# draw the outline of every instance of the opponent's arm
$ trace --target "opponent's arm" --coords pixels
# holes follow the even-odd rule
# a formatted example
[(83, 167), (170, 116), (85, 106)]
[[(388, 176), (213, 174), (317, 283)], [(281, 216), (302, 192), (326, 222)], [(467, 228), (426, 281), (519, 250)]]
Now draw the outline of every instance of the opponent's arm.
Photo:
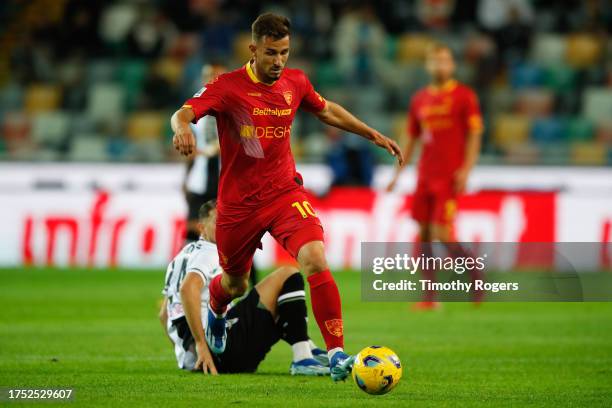
[(184, 106), (174, 113), (171, 118), (171, 126), (174, 133), (173, 140), (173, 144), (176, 150), (178, 150), (182, 155), (187, 156), (192, 155), (196, 148), (196, 141), (192, 131), (190, 125), (195, 118), (195, 115), (193, 111), (190, 107)]
[(481, 128), (474, 128), (468, 132), (466, 143), (464, 162), (455, 174), (455, 191), (458, 193), (462, 193), (465, 189), (470, 172), (478, 160), (481, 144), (483, 129)]
[(386, 137), (376, 130), (370, 127), (350, 113), (340, 105), (327, 100), (325, 107), (320, 112), (316, 113), (318, 119), (327, 124), (361, 136), (371, 141), (378, 146), (387, 150), (391, 155), (396, 156), (400, 166), (403, 162), (402, 152), (396, 142)]
[(196, 349), (198, 358), (194, 370), (216, 375), (217, 371), (209, 349), (206, 342), (201, 313), (201, 292), (204, 286), (203, 278), (197, 273), (187, 273), (180, 287), (180, 293), (185, 316), (196, 345)]
[(167, 306), (168, 298), (164, 297), (160, 308), (159, 315), (160, 322), (163, 328), (165, 334), (172, 344), (174, 345), (174, 343), (170, 337), (168, 332), (167, 325), (168, 315), (167, 310)]
[(399, 164), (395, 167), (393, 176), (387, 187), (386, 191), (390, 192), (394, 189), (396, 185), (400, 175), (404, 168), (410, 164), (412, 156), (419, 140), (411, 135), (408, 135), (405, 147), (403, 153), (404, 162)]

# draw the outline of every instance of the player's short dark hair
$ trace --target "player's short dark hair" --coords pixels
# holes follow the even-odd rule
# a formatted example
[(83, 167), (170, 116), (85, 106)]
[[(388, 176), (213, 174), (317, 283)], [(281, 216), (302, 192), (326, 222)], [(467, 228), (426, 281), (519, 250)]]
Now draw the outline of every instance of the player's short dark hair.
[(251, 26), (252, 30), (252, 37), (253, 41), (257, 41), (266, 36), (270, 37), (275, 40), (279, 40), (289, 35), (291, 26), (290, 20), (287, 17), (271, 13), (266, 13), (258, 16)]
[(213, 199), (208, 201), (201, 205), (198, 212), (198, 216), (200, 220), (204, 220), (204, 219), (208, 218), (212, 210), (216, 209), (216, 201), (217, 200)]

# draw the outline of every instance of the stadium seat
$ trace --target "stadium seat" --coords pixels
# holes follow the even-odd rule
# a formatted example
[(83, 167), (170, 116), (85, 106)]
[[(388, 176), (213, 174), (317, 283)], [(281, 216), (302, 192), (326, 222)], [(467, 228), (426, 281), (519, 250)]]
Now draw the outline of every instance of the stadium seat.
[(540, 163), (540, 156), (539, 149), (535, 146), (529, 143), (520, 143), (516, 144), (511, 144), (504, 148), (504, 161), (506, 164), (519, 165), (534, 165)]
[(578, 165), (595, 165), (599, 166), (605, 164), (607, 160), (607, 151), (606, 146), (600, 143), (592, 142), (582, 142), (571, 145), (571, 164)]
[(176, 85), (182, 79), (183, 69), (183, 64), (179, 60), (169, 57), (159, 59), (154, 66), (155, 72), (163, 78), (167, 80), (171, 84)]
[(102, 135), (92, 134), (84, 134), (77, 137), (72, 140), (68, 156), (70, 161), (83, 161), (81, 162), (98, 161), (100, 162), (109, 160), (109, 156), (107, 152), (107, 142)]
[(87, 69), (86, 75), (88, 84), (92, 84), (110, 82), (114, 80), (117, 74), (117, 64), (110, 60), (100, 59), (96, 59), (91, 61), (86, 65)]
[(545, 118), (535, 120), (531, 129), (531, 137), (532, 141), (538, 144), (553, 144), (562, 141), (564, 130), (562, 121), (555, 117)]
[(24, 94), (22, 86), (21, 86), (15, 82), (13, 82), (0, 87), (0, 107), (3, 111), (14, 110), (20, 110), (23, 106), (24, 100)]
[(94, 85), (89, 89), (88, 96), (87, 114), (95, 121), (109, 121), (118, 120), (122, 117), (124, 108), (124, 102), (125, 98), (124, 89), (119, 85), (111, 83), (102, 83)]
[(554, 96), (551, 91), (542, 89), (526, 89), (519, 92), (516, 101), (515, 105), (517, 113), (530, 116), (531, 117), (542, 117), (549, 116), (553, 109), (554, 101)]
[(541, 86), (544, 81), (544, 71), (539, 67), (532, 64), (525, 63), (521, 64), (518, 64), (510, 69), (510, 80), (512, 87), (516, 89), (533, 88)]
[(593, 122), (586, 118), (580, 116), (567, 119), (565, 125), (564, 130), (565, 138), (570, 142), (577, 142), (592, 141), (594, 137), (594, 127)]
[(596, 140), (601, 143), (604, 143), (612, 147), (612, 118), (608, 118), (598, 122), (596, 128)]
[(584, 33), (579, 34), (573, 34), (567, 37), (566, 60), (569, 65), (575, 68), (586, 68), (596, 64), (600, 61), (603, 49), (602, 42), (593, 35)]
[(158, 112), (147, 111), (145, 112), (136, 112), (130, 115), (127, 120), (126, 131), (128, 137), (134, 141), (157, 140), (161, 140), (163, 125), (164, 127), (164, 122), (169, 116), (165, 116)]
[(398, 41), (397, 56), (397, 62), (402, 63), (421, 63), (424, 59), (426, 48), (434, 41), (430, 37), (421, 34), (409, 33), (410, 34), (405, 34), (399, 37)]
[(42, 146), (48, 147), (63, 148), (66, 144), (69, 136), (70, 120), (69, 115), (61, 111), (57, 111), (55, 112), (46, 112), (33, 115), (31, 137), (34, 142)]
[(144, 60), (132, 59), (122, 63), (118, 69), (117, 78), (125, 91), (126, 99), (125, 103), (128, 110), (132, 110), (136, 105), (138, 98), (140, 95), (145, 78), (149, 69), (147, 64)]
[(489, 94), (488, 102), (487, 106), (491, 114), (503, 113), (512, 111), (515, 101), (516, 96), (512, 89), (508, 87), (493, 87)]
[(24, 104), (25, 110), (29, 113), (47, 112), (58, 109), (61, 102), (61, 92), (59, 86), (48, 84), (33, 84), (28, 87), (25, 92)]
[(576, 72), (570, 67), (561, 63), (553, 65), (544, 70), (544, 84), (558, 94), (568, 92), (575, 88), (576, 84)]
[(323, 87), (323, 88), (336, 86), (343, 82), (343, 78), (338, 71), (334, 62), (328, 61), (323, 61), (316, 65), (315, 78), (315, 82), (318, 87)]
[(532, 41), (532, 45), (530, 54), (530, 58), (533, 62), (542, 66), (551, 67), (561, 63), (565, 60), (566, 48), (567, 43), (564, 37), (554, 34), (547, 34), (536, 34), (534, 39)]
[(540, 153), (539, 160), (536, 164), (553, 165), (565, 165), (568, 163), (569, 153), (569, 145), (566, 143), (553, 143), (549, 144), (540, 145), (539, 148)]
[(493, 138), (495, 145), (503, 149), (507, 149), (514, 145), (521, 145), (526, 143), (529, 139), (531, 124), (530, 120), (527, 116), (521, 115), (505, 114), (501, 114), (494, 119)]
[(583, 107), (583, 115), (588, 118), (594, 121), (597, 121), (610, 118), (612, 115), (612, 88), (589, 88), (584, 92)]
[(381, 112), (385, 109), (386, 95), (385, 90), (379, 86), (372, 86), (368, 87), (361, 87), (353, 94), (353, 108), (356, 115), (365, 115), (373, 113)]
[(10, 111), (4, 113), (2, 120), (2, 125), (0, 129), (0, 134), (5, 141), (5, 145), (8, 150), (30, 139), (31, 124), (29, 116), (20, 111)]

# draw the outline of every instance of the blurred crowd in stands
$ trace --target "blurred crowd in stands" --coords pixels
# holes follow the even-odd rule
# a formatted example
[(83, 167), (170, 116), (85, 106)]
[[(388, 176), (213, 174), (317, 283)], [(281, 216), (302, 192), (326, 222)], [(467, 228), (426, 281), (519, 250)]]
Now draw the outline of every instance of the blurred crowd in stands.
[[(0, 4), (0, 160), (55, 161), (158, 161), (180, 160), (171, 147), (170, 114), (198, 89), (202, 64), (221, 60), (232, 69), (242, 66), (249, 58), (250, 24), (261, 11), (272, 11), (290, 16), (293, 25), (291, 66), (306, 70), (320, 94), (343, 104), (373, 126), (401, 142), (405, 134), (405, 114), (411, 95), (428, 81), (422, 62), (425, 48), (435, 39), (451, 45), (458, 62), (457, 77), (477, 89), (487, 125), (481, 163), (580, 165), (612, 165), (612, 4), (605, 0), (431, 0), (321, 1), (169, 0), (3, 0)], [(381, 149), (373, 149), (356, 138), (325, 128), (307, 114), (299, 114), (294, 129), (293, 150), (299, 162), (329, 161), (342, 168), (342, 156), (374, 164), (393, 161)], [(371, 178), (371, 172), (365, 168), (359, 178)]]

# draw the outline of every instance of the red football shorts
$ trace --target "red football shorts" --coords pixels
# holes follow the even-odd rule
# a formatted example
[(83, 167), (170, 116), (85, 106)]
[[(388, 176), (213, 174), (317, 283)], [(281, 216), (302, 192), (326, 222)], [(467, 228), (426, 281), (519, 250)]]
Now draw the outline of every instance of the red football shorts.
[(250, 272), (255, 251), (261, 247), (261, 240), (265, 232), (269, 232), (284, 249), (295, 258), (303, 245), (312, 241), (323, 241), (323, 229), (321, 223), (310, 204), (303, 188), (299, 187), (255, 208), (227, 209), (218, 209), (216, 228), (216, 239), (220, 263), (225, 272), (234, 276), (240, 276)]
[(445, 225), (449, 225), (453, 223), (456, 211), (456, 201), (457, 195), (454, 188), (454, 184), (452, 179), (446, 180), (424, 181), (419, 180), (413, 199), (412, 210), (412, 216), (418, 223), (425, 223)]

